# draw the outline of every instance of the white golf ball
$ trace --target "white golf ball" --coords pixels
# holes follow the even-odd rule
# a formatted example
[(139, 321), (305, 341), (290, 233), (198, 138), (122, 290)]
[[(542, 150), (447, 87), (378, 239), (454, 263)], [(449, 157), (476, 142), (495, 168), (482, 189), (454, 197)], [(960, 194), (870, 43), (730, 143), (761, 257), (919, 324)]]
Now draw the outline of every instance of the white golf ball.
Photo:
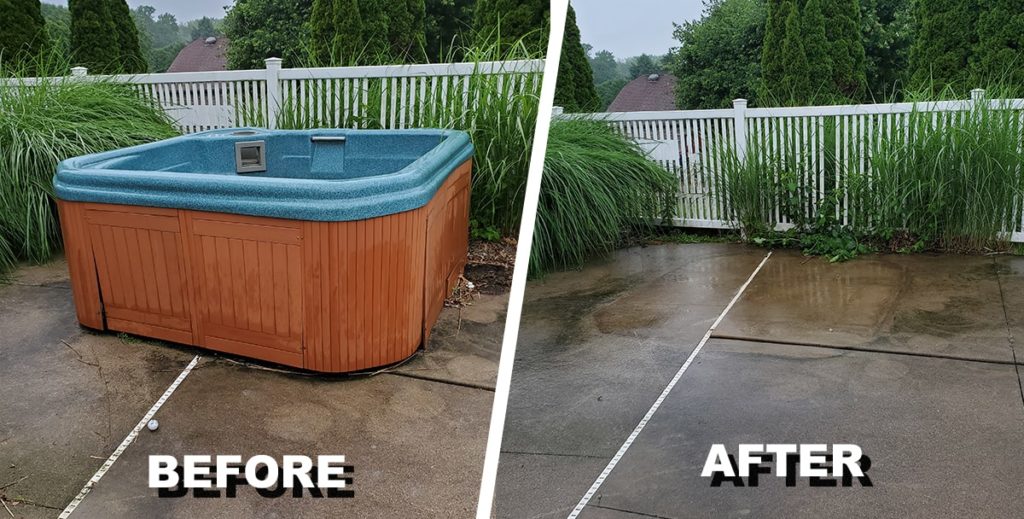
[(156, 431), (159, 426), (159, 422), (155, 419), (151, 419), (147, 424), (148, 429), (151, 431)]

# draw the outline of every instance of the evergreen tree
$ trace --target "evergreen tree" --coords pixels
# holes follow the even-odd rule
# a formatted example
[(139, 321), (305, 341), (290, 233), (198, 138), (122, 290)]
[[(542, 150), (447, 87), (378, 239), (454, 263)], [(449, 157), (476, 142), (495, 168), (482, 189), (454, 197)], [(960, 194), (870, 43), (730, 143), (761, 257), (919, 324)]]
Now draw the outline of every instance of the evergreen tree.
[[(357, 57), (357, 63), (361, 65), (370, 64), (388, 64), (394, 62), (389, 39), (390, 34), (389, 29), (391, 21), (390, 19), (388, 5), (392, 3), (399, 3), (392, 0), (359, 0), (359, 6), (362, 17), (362, 47)], [(339, 29), (337, 37), (347, 38), (350, 36)]]
[(427, 54), (430, 60), (435, 62), (450, 61), (461, 61), (463, 57), (462, 49), (472, 42), (468, 37), (471, 25), (473, 21), (475, 0), (426, 0), (425, 26)]
[(307, 60), (315, 65), (328, 62), (313, 58), (320, 52), (329, 57), (331, 53), (322, 47), (311, 53), (310, 43), (321, 43), (328, 49), (332, 42), (329, 35), (325, 39), (309, 38), (310, 22), (333, 21), (333, 2), (327, 1), (328, 11), (321, 16), (311, 18), (313, 0), (235, 0), (223, 21), (223, 32), (231, 40), (227, 50), (228, 66), (233, 69), (263, 68), (265, 58), (278, 57), (283, 59), (284, 66), (294, 67), (304, 65)]
[(500, 43), (504, 49), (522, 39), (528, 50), (535, 53), (542, 53), (546, 51), (550, 20), (550, 7), (549, 0), (477, 0), (474, 27), (482, 43), (491, 43), (500, 33)]
[(334, 15), (334, 0), (314, 0), (310, 16), (309, 27), (309, 61), (316, 65), (327, 64), (331, 62), (333, 37)]
[[(822, 9), (821, 0), (807, 0), (802, 15), (803, 45), (808, 65), (809, 95), (807, 102), (812, 103), (823, 102), (838, 91), (829, 78), (833, 78), (832, 69), (832, 59), (826, 35), (826, 22)], [(787, 39), (789, 34), (787, 28)]]
[(592, 71), (582, 44), (574, 11), (570, 4), (566, 20), (560, 60), (555, 98), (555, 104), (562, 107), (568, 112), (576, 112), (591, 111), (599, 109), (601, 102), (594, 85)]
[(917, 0), (914, 12), (915, 40), (911, 47), (910, 56), (911, 84), (915, 87), (928, 87), (938, 90), (947, 86), (970, 88), (967, 84), (969, 62), (972, 51), (978, 40), (977, 23), (978, 0)]
[(992, 0), (979, 15), (977, 26), (977, 42), (970, 60), (976, 85), (989, 84), (996, 82), (1004, 82), (1017, 86), (1024, 84), (1024, 0)]
[(866, 85), (866, 66), (865, 53), (861, 31), (861, 14), (858, 0), (831, 0), (823, 11), (828, 14), (826, 21), (826, 37), (831, 46), (832, 66), (832, 79), (835, 86), (842, 95), (855, 100), (863, 96)]
[(125, 0), (109, 0), (110, 4), (109, 11), (115, 34), (117, 57), (116, 66), (112, 69), (117, 72), (132, 73), (138, 73), (145, 72), (148, 68), (148, 64), (142, 49), (137, 28), (130, 10)]
[(390, 0), (386, 2), (388, 11), (387, 16), (387, 37), (390, 49), (388, 53), (389, 61), (396, 63), (418, 62), (423, 60), (425, 41), (425, 5), (424, 0)]
[(761, 99), (766, 100), (771, 99), (773, 90), (782, 82), (784, 74), (783, 57), (783, 46), (786, 30), (785, 25), (792, 7), (792, 2), (784, 0), (769, 0), (768, 5), (767, 20), (761, 55)]
[(0, 0), (0, 12), (4, 13), (5, 20), (0, 26), (0, 60), (5, 68), (9, 67), (18, 68), (29, 65), (47, 46), (48, 38), (39, 0)]
[(69, 8), (71, 15), (71, 49), (73, 65), (87, 67), (92, 73), (108, 73), (118, 70), (119, 50), (119, 41), (111, 15), (109, 2), (105, 0), (69, 0)]
[(785, 25), (785, 36), (783, 41), (782, 50), (783, 79), (780, 85), (781, 94), (793, 105), (807, 104), (811, 96), (811, 84), (810, 69), (803, 42), (801, 18), (799, 11), (791, 0), (786, 1), (790, 4)]
[(205, 17), (199, 19), (191, 31), (191, 39), (194, 40), (207, 37), (216, 36), (217, 32), (212, 19)]
[(656, 58), (646, 54), (642, 54), (631, 61), (629, 69), (630, 73), (630, 79), (635, 79), (641, 76), (645, 76), (662, 72), (663, 68)]

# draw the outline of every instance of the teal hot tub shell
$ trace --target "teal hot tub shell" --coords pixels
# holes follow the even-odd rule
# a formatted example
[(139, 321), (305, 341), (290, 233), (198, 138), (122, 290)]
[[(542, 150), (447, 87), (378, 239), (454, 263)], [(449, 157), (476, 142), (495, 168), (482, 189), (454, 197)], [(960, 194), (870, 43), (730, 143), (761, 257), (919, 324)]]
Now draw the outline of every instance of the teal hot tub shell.
[[(471, 157), (474, 149), (466, 132), (433, 129), (413, 130), (263, 130), (250, 127), (202, 132), (133, 147), (68, 159), (60, 163), (54, 179), (55, 194), (60, 200), (176, 208), (314, 221), (346, 221), (370, 218), (414, 209), (427, 203), (454, 168)], [(242, 165), (247, 160), (256, 163), (256, 167)]]

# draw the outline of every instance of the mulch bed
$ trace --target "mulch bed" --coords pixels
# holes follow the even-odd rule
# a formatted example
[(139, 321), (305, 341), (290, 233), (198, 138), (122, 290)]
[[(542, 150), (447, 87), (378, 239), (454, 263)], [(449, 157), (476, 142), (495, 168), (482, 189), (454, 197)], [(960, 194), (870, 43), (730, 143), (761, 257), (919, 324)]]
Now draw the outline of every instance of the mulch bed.
[(497, 242), (492, 242), (475, 240), (470, 242), (466, 267), (458, 285), (451, 296), (445, 301), (445, 306), (454, 307), (460, 307), (470, 304), (475, 294), (497, 295), (506, 293), (510, 290), (517, 244), (516, 240), (511, 238), (505, 238)]

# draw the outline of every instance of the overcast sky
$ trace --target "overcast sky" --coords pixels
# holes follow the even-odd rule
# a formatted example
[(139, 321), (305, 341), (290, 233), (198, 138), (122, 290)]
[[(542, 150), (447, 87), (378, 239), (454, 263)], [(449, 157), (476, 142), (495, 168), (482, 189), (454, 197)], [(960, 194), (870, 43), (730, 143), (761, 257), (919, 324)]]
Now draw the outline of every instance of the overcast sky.
[[(140, 5), (149, 5), (155, 8), (157, 14), (168, 12), (175, 16), (179, 23), (204, 17), (217, 18), (223, 18), (225, 11), (224, 6), (233, 5), (233, 0), (127, 0), (128, 5), (133, 9)], [(67, 6), (67, 0), (41, 0), (45, 3)]]
[(699, 18), (703, 8), (703, 0), (576, 0), (571, 2), (575, 11), (583, 42), (591, 44), (595, 50), (609, 50), (619, 59), (642, 54), (662, 55), (678, 43), (672, 38), (673, 22), (678, 23)]

